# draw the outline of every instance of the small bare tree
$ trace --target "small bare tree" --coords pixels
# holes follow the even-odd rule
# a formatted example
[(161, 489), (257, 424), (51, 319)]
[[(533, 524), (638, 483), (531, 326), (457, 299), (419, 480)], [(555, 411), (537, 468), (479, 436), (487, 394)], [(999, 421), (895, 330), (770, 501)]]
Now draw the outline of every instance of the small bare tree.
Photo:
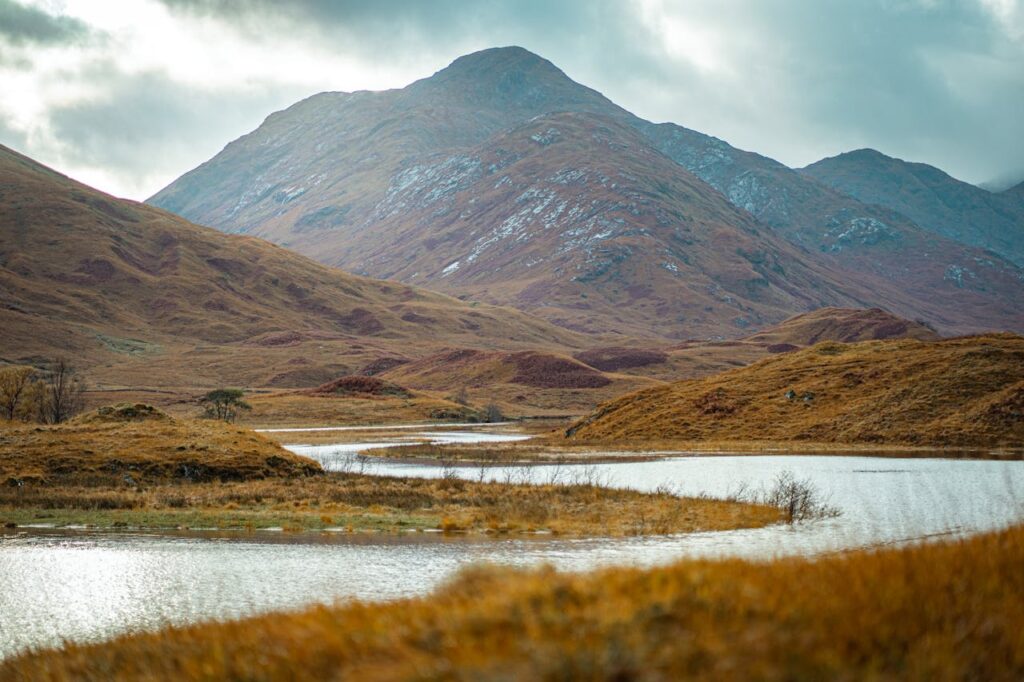
[(776, 475), (771, 489), (762, 494), (762, 502), (784, 511), (787, 523), (794, 523), (806, 520), (838, 516), (840, 512), (837, 508), (830, 506), (820, 492), (809, 479), (803, 480), (797, 479), (791, 471), (783, 471)]
[(496, 403), (492, 402), (485, 407), (485, 412), (484, 417), (486, 422), (491, 423), (496, 423), (504, 421), (504, 416), (499, 406)]
[(34, 368), (23, 366), (11, 366), (0, 369), (0, 406), (1, 414), (12, 420), (18, 416), (19, 406), (28, 393), (35, 373)]
[(70, 363), (65, 358), (58, 358), (51, 365), (41, 381), (43, 389), (38, 393), (37, 402), (39, 421), (55, 424), (64, 422), (79, 413), (84, 407), (85, 382)]

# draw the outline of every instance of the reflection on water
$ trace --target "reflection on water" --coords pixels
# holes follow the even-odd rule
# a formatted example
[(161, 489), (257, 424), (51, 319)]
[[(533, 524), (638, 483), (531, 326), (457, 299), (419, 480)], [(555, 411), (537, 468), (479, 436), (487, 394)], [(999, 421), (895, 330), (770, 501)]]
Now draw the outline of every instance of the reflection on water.
[[(727, 495), (745, 484), (753, 489), (769, 484), (780, 471), (789, 470), (814, 482), (843, 513), (837, 518), (796, 526), (648, 538), (594, 539), (518, 538), (514, 539), (446, 538), (430, 534), (313, 537), (272, 534), (98, 534), (46, 531), (27, 534), (0, 534), (0, 657), (29, 646), (58, 645), (62, 638), (92, 641), (126, 631), (212, 618), (228, 618), (343, 598), (384, 599), (424, 593), (467, 563), (487, 561), (519, 565), (549, 563), (566, 570), (582, 570), (612, 564), (652, 564), (689, 556), (727, 555), (762, 558), (783, 554), (807, 553), (1003, 527), (1024, 517), (1024, 462), (817, 456), (711, 456), (616, 464), (498, 468), (460, 467), (455, 472), (468, 478), (542, 481), (600, 478), (612, 485), (648, 490), (667, 484), (683, 494)], [(318, 459), (334, 469), (364, 468), (367, 474), (441, 476), (443, 468), (357, 457), (359, 450), (383, 445), (378, 442), (332, 446), (293, 446), (292, 450)], [(448, 432), (436, 436), (461, 439), (500, 438), (505, 435)]]

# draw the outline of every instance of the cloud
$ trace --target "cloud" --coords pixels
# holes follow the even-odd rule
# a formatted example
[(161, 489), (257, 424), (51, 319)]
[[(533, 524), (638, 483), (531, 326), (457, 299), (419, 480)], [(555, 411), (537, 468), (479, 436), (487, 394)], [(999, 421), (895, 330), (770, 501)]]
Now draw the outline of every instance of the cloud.
[(85, 23), (75, 19), (61, 16), (54, 16), (36, 7), (26, 6), (12, 0), (0, 0), (0, 38), (9, 44), (19, 46), (29, 44), (49, 44), (75, 42), (88, 37), (91, 31)]
[[(135, 0), (131, 3), (35, 0), (35, 6), (0, 0), (0, 119), (7, 118), (0, 140), (26, 145), (21, 150), (122, 194), (143, 197), (206, 159), (231, 139), (249, 131), (271, 112), (317, 91), (396, 88), (437, 71), (461, 54), (492, 46), (518, 44), (551, 60), (572, 77), (647, 119), (676, 122), (797, 166), (852, 148), (873, 147), (895, 156), (931, 163), (972, 182), (1019, 170), (1024, 148), (1017, 112), (1024, 111), (1024, 11), (1020, 0), (731, 0), (629, 0), (479, 0), (469, 3), (458, 0), (295, 0), (285, 3), (268, 0)], [(3, 44), (24, 46), (7, 57)]]

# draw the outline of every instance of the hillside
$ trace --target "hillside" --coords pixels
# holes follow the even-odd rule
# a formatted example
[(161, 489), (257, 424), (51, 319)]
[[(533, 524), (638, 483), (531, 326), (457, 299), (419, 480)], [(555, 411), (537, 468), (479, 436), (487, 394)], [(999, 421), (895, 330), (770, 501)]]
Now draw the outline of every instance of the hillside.
[(740, 339), (715, 341), (691, 340), (671, 345), (661, 344), (592, 347), (574, 354), (576, 359), (600, 370), (669, 381), (697, 378), (744, 366), (778, 353), (789, 352), (824, 341), (851, 342), (870, 340), (908, 338), (923, 340), (936, 340), (940, 337), (927, 326), (897, 316), (879, 309), (827, 307), (799, 314)]
[[(598, 115), (569, 113), (540, 116), (454, 158), (444, 155), (425, 159), (415, 173), (403, 174), (374, 212), (375, 239), (359, 239), (347, 249), (349, 259), (382, 276), (515, 307), (542, 316), (562, 326), (587, 332), (646, 333), (672, 338), (681, 335), (712, 336), (728, 330), (733, 334), (786, 317), (792, 311), (867, 300), (873, 293), (835, 275), (725, 201), (722, 196), (647, 145), (635, 130)], [(438, 193), (434, 178), (462, 162), (472, 167)]]
[(488, 401), (495, 401), (505, 414), (512, 416), (584, 414), (598, 404), (615, 396), (657, 383), (651, 379), (604, 372), (567, 356), (537, 351), (502, 352), (467, 349), (450, 349), (393, 367), (377, 375), (394, 383), (452, 398), (462, 393), (469, 402), (480, 405)]
[(918, 322), (913, 322), (879, 309), (849, 309), (824, 308), (807, 313), (800, 314), (745, 338), (746, 341), (779, 345), (808, 346), (824, 341), (851, 343), (862, 341), (904, 338), (931, 341), (939, 340), (939, 336), (935, 331)]
[(571, 348), (580, 346), (580, 337), (520, 312), (462, 301), (397, 283), (352, 276), (256, 238), (230, 235), (195, 225), (147, 205), (115, 199), (86, 187), (5, 148), (0, 148), (0, 327), (4, 328), (0, 361), (32, 363), (57, 355), (68, 356), (95, 380), (151, 386), (228, 383), (254, 385), (313, 386), (346, 373), (353, 373), (372, 359), (402, 349), (427, 353), (454, 344), (486, 348)]
[(890, 157), (871, 149), (862, 149), (821, 160), (804, 168), (801, 172), (825, 184), (866, 203), (888, 207), (908, 217), (924, 228), (955, 240), (990, 250), (1020, 265), (1024, 265), (1024, 205), (1013, 197), (1014, 190), (995, 194), (951, 177), (939, 169), (922, 163), (911, 163)]
[(314, 461), (294, 454), (259, 434), (212, 420), (182, 420), (173, 418), (147, 405), (121, 405), (101, 409), (57, 426), (11, 425), (0, 429), (0, 484), (11, 486), (125, 486), (216, 481), (240, 481), (269, 478), (310, 476), (322, 473), (320, 465)]
[(566, 432), (572, 439), (611, 442), (678, 441), (802, 441), (851, 444), (862, 443), (984, 447), (999, 446), (1024, 447), (1024, 337), (1006, 334), (958, 338), (934, 342), (911, 340), (870, 341), (856, 344), (822, 343), (805, 350), (774, 356), (746, 367), (695, 380), (682, 381), (636, 393), (609, 402)]
[[(402, 89), (381, 92), (321, 93), (268, 117), (264, 124), (152, 197), (151, 203), (222, 230), (260, 235), (327, 263), (525, 309), (567, 327), (673, 339), (731, 336), (822, 305), (879, 306), (911, 319), (924, 318), (945, 332), (1024, 328), (1024, 279), (1019, 268), (986, 252), (928, 233), (894, 211), (862, 203), (778, 163), (676, 125), (645, 122), (568, 77), (551, 63), (520, 48), (497, 48), (463, 56), (438, 73)], [(713, 240), (740, 236), (741, 246), (708, 250)], [(776, 280), (793, 275), (789, 288), (781, 291)], [(722, 209), (726, 200), (741, 211)]]

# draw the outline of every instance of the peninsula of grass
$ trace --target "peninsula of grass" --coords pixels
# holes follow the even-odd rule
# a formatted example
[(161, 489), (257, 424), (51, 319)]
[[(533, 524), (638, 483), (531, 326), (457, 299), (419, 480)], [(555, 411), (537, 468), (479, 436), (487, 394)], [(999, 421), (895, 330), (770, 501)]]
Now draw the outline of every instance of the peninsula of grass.
[(716, 500), (612, 489), (590, 480), (533, 485), (468, 481), (449, 476), (443, 479), (396, 478), (323, 471), (318, 463), (291, 453), (272, 441), (253, 432), (216, 422), (176, 420), (144, 404), (104, 409), (57, 427), (12, 426), (0, 433), (0, 525), (156, 529), (184, 528), (313, 531), (393, 531), (434, 529), (449, 532), (500, 534), (543, 531), (569, 535), (625, 535), (677, 533), (761, 526), (782, 521), (782, 512), (774, 507), (735, 500)]
[(356, 603), (124, 636), (105, 643), (34, 652), (0, 664), (0, 678), (20, 680), (178, 680), (407, 679), (826, 680), (1020, 680), (1024, 673), (1024, 527), (963, 540), (807, 559), (784, 559), (765, 563), (736, 560), (691, 560), (653, 569), (613, 568), (582, 575), (500, 568), (472, 568), (427, 597), (382, 603)]

